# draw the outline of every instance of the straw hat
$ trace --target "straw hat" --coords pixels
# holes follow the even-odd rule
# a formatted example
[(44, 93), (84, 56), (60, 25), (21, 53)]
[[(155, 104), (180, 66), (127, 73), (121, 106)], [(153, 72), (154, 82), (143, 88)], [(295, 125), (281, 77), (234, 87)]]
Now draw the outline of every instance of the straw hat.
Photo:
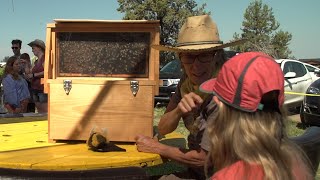
[(35, 39), (35, 40), (31, 42), (28, 44), (30, 47), (37, 46), (44, 50), (45, 50), (45, 44), (42, 40), (38, 39)]
[(240, 44), (246, 41), (243, 39), (226, 43), (224, 43), (220, 40), (219, 35), (218, 29), (215, 22), (214, 22), (209, 15), (203, 15), (201, 16), (193, 16), (188, 18), (181, 28), (178, 37), (177, 46), (157, 45), (153, 45), (152, 47), (159, 50), (166, 51), (184, 52), (210, 51), (224, 48)]

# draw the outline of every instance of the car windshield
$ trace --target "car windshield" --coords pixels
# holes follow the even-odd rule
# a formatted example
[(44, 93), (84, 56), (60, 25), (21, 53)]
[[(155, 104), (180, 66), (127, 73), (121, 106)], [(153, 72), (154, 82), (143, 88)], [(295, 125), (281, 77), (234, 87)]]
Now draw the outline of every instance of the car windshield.
[(180, 61), (178, 60), (174, 60), (168, 63), (159, 71), (164, 72), (170, 73), (171, 72), (179, 72), (181, 69)]

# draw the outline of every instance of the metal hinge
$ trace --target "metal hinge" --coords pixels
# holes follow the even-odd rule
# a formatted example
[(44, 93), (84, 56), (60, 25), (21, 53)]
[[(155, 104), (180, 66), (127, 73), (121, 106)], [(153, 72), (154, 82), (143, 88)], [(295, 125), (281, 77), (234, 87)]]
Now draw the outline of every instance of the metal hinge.
[(133, 96), (136, 96), (137, 92), (138, 94), (139, 86), (139, 82), (137, 81), (130, 81), (130, 88), (132, 92)]
[(72, 87), (72, 80), (63, 80), (63, 87), (67, 95), (69, 95), (69, 93)]

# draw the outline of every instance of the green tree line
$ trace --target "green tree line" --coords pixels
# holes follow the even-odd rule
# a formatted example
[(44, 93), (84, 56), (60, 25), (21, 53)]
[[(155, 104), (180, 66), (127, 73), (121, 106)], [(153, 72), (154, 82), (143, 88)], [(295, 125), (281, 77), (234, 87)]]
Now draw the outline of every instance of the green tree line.
[[(240, 27), (241, 33), (233, 33), (234, 40), (242, 38), (249, 39), (246, 43), (230, 48), (232, 50), (240, 52), (255, 51), (261, 51), (275, 58), (292, 58), (290, 50), (288, 46), (293, 36), (287, 31), (279, 30), (280, 24), (276, 19), (273, 13), (272, 8), (265, 4), (263, 4), (261, 0), (256, 0), (249, 4), (244, 13), (244, 19), (242, 23), (242, 27)], [(211, 14), (211, 12), (206, 10), (206, 4), (202, 4), (198, 5), (195, 0), (118, 0), (119, 6), (117, 10), (122, 13), (125, 13), (123, 19), (128, 20), (159, 20), (161, 28), (160, 40), (160, 44), (169, 45), (175, 45), (176, 43), (179, 30), (187, 17), (196, 15)], [(164, 52), (160, 52), (160, 63), (163, 64), (175, 58), (174, 53)]]

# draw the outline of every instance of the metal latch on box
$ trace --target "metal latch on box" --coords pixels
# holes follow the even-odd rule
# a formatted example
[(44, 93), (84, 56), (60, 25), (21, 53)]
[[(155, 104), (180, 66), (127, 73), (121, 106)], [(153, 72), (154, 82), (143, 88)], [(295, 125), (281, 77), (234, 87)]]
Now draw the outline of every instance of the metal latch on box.
[(69, 95), (69, 93), (72, 87), (72, 80), (63, 80), (63, 87), (67, 95)]
[(139, 89), (139, 82), (137, 81), (130, 81), (130, 86), (133, 96), (137, 96), (136, 95)]

